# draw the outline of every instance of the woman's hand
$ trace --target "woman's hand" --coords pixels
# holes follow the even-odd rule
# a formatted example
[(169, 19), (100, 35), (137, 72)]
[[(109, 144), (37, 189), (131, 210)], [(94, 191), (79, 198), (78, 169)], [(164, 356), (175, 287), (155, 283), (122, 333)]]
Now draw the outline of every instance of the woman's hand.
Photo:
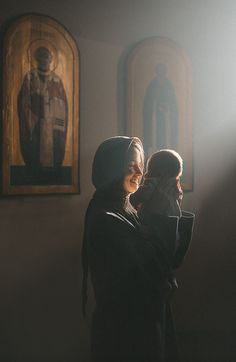
[(154, 211), (163, 215), (170, 216), (176, 216), (181, 217), (181, 211), (180, 204), (183, 197), (183, 193), (180, 185), (180, 181), (175, 178), (171, 178), (167, 179), (163, 178), (164, 179), (160, 179), (150, 201), (150, 209)]

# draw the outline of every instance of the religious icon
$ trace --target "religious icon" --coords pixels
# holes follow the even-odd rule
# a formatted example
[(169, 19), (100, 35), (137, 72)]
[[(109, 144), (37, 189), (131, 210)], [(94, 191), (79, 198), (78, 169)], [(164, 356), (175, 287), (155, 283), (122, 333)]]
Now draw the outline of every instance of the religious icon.
[(159, 149), (168, 148), (177, 149), (178, 145), (178, 105), (174, 87), (170, 79), (168, 79), (166, 65), (162, 63), (158, 63), (156, 67), (156, 75), (154, 79), (150, 81), (146, 90), (144, 98), (143, 111), (143, 119), (144, 125), (143, 129), (144, 135), (144, 147), (147, 155), (149, 156), (157, 150)]
[[(12, 147), (4, 147), (3, 190), (4, 194), (51, 193), (64, 193), (78, 192), (79, 187), (78, 180), (78, 61), (78, 52), (75, 42), (64, 28), (53, 19), (39, 15), (26, 15), (16, 20), (9, 29), (5, 39), (4, 66), (7, 73), (9, 67), (14, 64), (13, 72), (5, 79), (4, 88), (4, 104), (5, 108), (4, 129), (4, 138)], [(21, 58), (21, 62), (15, 61)], [(11, 90), (14, 83), (14, 91)]]
[(184, 163), (182, 182), (184, 190), (192, 190), (193, 186), (192, 143), (192, 120), (191, 99), (192, 75), (190, 62), (184, 50), (169, 39), (162, 37), (153, 37), (143, 41), (133, 48), (128, 57), (127, 68), (128, 72), (127, 77), (128, 81), (127, 98), (127, 110), (126, 133), (131, 136), (137, 136), (143, 141), (145, 152), (147, 158), (156, 151), (165, 148), (170, 148), (175, 150), (183, 157)]
[(49, 49), (45, 47), (38, 47), (35, 51), (33, 55), (37, 63), (37, 67), (32, 69), (26, 74), (18, 96), (18, 113), (20, 124), (20, 138), (21, 152), (26, 165), (33, 168), (48, 167), (61, 167), (64, 158), (68, 116), (68, 109), (66, 93), (61, 79), (57, 74), (49, 69), (52, 62), (53, 56)]

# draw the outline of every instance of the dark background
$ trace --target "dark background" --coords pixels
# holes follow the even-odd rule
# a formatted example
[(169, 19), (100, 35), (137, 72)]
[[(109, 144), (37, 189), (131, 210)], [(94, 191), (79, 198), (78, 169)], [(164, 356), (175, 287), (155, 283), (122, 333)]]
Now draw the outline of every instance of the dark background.
[[(236, 122), (236, 41), (236, 5), (234, 1), (212, 0), (128, 0), (124, 1), (106, 0), (66, 0), (17, 1), (2, 0), (0, 6), (1, 41), (7, 23), (20, 14), (34, 12), (51, 16), (63, 24), (75, 38), (80, 50), (80, 155), (81, 195), (1, 197), (0, 205), (0, 360), (14, 362), (89, 361), (89, 333), (90, 315), (84, 322), (81, 313), (81, 274), (80, 253), (85, 209), (93, 190), (90, 180), (92, 159), (97, 146), (104, 138), (124, 133), (125, 85), (125, 63), (128, 52), (139, 41), (150, 36), (166, 36), (184, 48), (192, 63), (193, 93), (194, 191), (185, 195), (184, 207), (196, 213), (196, 224), (192, 247), (183, 266), (179, 271), (179, 288), (174, 305), (179, 340), (183, 362), (234, 362), (236, 358), (235, 344), (236, 298), (235, 288), (236, 233), (235, 229), (236, 201), (236, 144), (235, 140)], [(93, 299), (91, 294), (89, 310), (93, 308)]]

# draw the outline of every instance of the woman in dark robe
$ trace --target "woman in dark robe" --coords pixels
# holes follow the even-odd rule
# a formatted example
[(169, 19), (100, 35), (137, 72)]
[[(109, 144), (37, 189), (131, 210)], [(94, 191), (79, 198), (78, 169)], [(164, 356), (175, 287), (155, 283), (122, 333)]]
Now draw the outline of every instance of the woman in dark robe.
[(163, 215), (157, 211), (150, 216), (150, 224), (141, 226), (136, 213), (129, 201), (129, 195), (137, 190), (142, 176), (144, 155), (141, 141), (137, 138), (121, 137), (113, 137), (103, 142), (96, 152), (93, 164), (92, 179), (96, 191), (87, 209), (82, 253), (84, 273), (83, 288), (83, 311), (85, 311), (88, 268), (90, 269), (92, 284), (95, 292), (96, 306), (93, 316), (91, 339), (92, 362), (175, 362), (179, 361), (175, 339), (175, 334), (170, 304), (170, 297), (175, 287), (169, 281), (175, 267), (180, 265), (188, 248), (192, 233), (193, 215), (189, 213), (182, 215), (175, 202), (163, 193), (159, 195), (160, 210), (165, 206), (171, 216)]

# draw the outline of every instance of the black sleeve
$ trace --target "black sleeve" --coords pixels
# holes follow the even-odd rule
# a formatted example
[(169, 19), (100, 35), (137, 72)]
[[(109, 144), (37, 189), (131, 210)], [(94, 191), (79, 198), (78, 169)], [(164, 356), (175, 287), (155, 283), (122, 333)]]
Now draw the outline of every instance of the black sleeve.
[[(90, 225), (89, 239), (90, 241), (89, 250), (91, 271), (94, 284), (98, 286), (98, 291), (104, 295), (108, 293), (112, 294), (113, 296), (128, 293), (133, 289), (140, 290), (141, 294), (145, 288), (153, 291), (160, 292), (162, 282), (166, 277), (172, 267), (173, 255), (174, 251), (171, 245), (175, 245), (176, 235), (177, 220), (174, 218), (161, 217), (156, 223), (155, 231), (151, 234), (142, 228), (138, 229), (129, 221), (120, 217), (114, 213), (103, 213), (98, 216)], [(167, 242), (168, 247), (163, 247), (164, 238)]]
[(134, 208), (137, 208), (138, 205), (143, 203), (144, 202), (149, 200), (153, 192), (155, 187), (156, 186), (151, 183), (150, 183), (140, 186), (139, 188), (136, 192), (130, 195), (130, 201)]
[(178, 229), (178, 236), (179, 236), (177, 249), (175, 253), (173, 266), (174, 268), (178, 268), (182, 263), (187, 252), (191, 241), (194, 222), (195, 217), (193, 213), (182, 211), (182, 216), (179, 220)]

